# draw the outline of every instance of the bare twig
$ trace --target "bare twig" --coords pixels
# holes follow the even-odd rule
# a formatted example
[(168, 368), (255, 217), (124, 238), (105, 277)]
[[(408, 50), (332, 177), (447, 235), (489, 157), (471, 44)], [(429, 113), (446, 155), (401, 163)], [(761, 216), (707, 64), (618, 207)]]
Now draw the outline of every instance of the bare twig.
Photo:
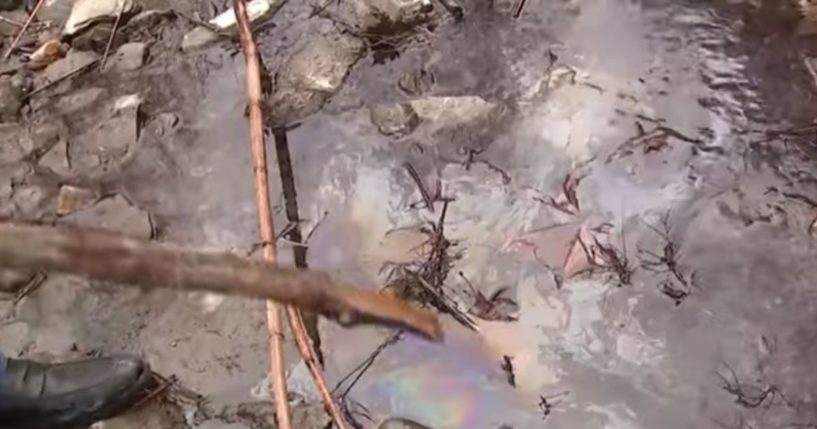
[(103, 71), (114, 39), (115, 35), (120, 23), (123, 14), (126, 1), (122, 1), (113, 26), (106, 45), (102, 58), (100, 62), (100, 71)]
[(34, 8), (26, 21), (20, 29), (2, 59), (6, 61), (14, 50), (35, 18), (39, 10), (44, 2), (44, 0), (38, 0)]
[[(261, 74), (259, 57), (246, 10), (246, 0), (233, 0), (233, 4), (240, 41), (246, 59), (247, 77), (247, 88), (251, 145), (252, 149), (257, 207), (264, 259), (272, 265), (276, 264), (277, 255), (269, 195), (266, 156), (263, 128)], [(277, 426), (283, 429), (292, 429), (292, 425), (288, 399), (283, 352), (283, 342), (284, 338), (281, 313), (281, 307), (275, 302), (267, 301), (266, 305), (267, 325), (269, 334), (271, 366), (270, 371), (274, 378), (273, 395), (275, 399)]]
[[(327, 410), (339, 429), (344, 429), (348, 427), (342, 412), (329, 391), (319, 363), (323, 361), (320, 352), (320, 339), (318, 332), (316, 315), (312, 313), (304, 313), (292, 306), (287, 306), (287, 314), (290, 326), (298, 349), (313, 378)], [(298, 210), (293, 168), (291, 160), (286, 132), (277, 129), (274, 133), (277, 157), (285, 202), (286, 215), (290, 223), (294, 225), (287, 237), (294, 242), (301, 243), (302, 237)], [(302, 246), (293, 247), (295, 263), (296, 267), (305, 269), (307, 265), (306, 247)]]

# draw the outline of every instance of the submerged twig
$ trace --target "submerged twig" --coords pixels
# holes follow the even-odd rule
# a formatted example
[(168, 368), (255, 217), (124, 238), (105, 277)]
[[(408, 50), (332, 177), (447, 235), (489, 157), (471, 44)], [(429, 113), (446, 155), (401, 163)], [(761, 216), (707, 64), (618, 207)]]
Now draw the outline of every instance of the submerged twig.
[(46, 0), (38, 0), (38, 1), (26, 21), (20, 29), (2, 58), (3, 61), (6, 61), (14, 50), (35, 18), (39, 10), (45, 1)]
[[(287, 314), (291, 330), (299, 351), (313, 378), (319, 392), (330, 415), (339, 429), (347, 429), (347, 424), (341, 410), (330, 393), (318, 361), (323, 361), (319, 351), (320, 343), (317, 328), (317, 316), (311, 313), (303, 313), (294, 306), (286, 306)], [(303, 240), (299, 225), (300, 221), (299, 217), (293, 171), (286, 134), (283, 130), (274, 133), (280, 175), (284, 194), (286, 214), (290, 224), (294, 225), (288, 236), (290, 240), (299, 243)], [(297, 246), (293, 247), (296, 267), (301, 268), (306, 268), (306, 247)], [(308, 334), (307, 326), (312, 329)], [(303, 321), (308, 318), (308, 325)]]

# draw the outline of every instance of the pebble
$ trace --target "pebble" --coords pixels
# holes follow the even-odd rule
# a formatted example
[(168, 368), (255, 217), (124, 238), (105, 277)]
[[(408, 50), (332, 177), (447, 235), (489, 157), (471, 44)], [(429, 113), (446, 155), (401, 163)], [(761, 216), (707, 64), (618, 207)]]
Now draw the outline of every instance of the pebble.
[(130, 71), (138, 69), (143, 65), (148, 53), (147, 46), (145, 43), (134, 43), (136, 42), (123, 44), (109, 60), (107, 67), (117, 71)]
[(391, 136), (407, 135), (416, 129), (420, 122), (418, 115), (408, 103), (400, 103), (391, 105), (385, 104), (375, 105), (370, 108), (370, 118), (372, 123), (377, 126), (378, 130), (384, 135)]

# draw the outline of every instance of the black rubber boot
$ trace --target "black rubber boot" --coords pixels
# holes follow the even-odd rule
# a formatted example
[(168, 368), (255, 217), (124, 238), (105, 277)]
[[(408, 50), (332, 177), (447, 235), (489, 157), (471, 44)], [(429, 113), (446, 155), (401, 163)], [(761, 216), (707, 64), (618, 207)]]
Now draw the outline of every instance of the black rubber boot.
[(82, 427), (112, 416), (124, 410), (141, 396), (150, 380), (151, 373), (146, 363), (136, 357), (114, 356), (57, 364), (44, 364), (26, 360), (8, 359), (5, 374), (0, 370), (0, 429), (50, 429)]

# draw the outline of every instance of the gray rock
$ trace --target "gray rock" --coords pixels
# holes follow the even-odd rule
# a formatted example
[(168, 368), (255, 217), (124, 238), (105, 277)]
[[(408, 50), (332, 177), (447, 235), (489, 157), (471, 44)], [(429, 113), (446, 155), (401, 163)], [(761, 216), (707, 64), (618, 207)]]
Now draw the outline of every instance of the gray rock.
[(59, 223), (83, 227), (100, 228), (122, 233), (131, 237), (143, 239), (150, 239), (153, 234), (153, 227), (149, 214), (145, 211), (132, 205), (120, 195), (115, 195), (99, 201), (93, 205), (70, 214), (60, 219)]
[(219, 39), (218, 34), (204, 27), (197, 27), (183, 36), (181, 48), (185, 52), (189, 52), (203, 47)]
[(268, 104), (273, 122), (277, 125), (284, 125), (294, 122), (318, 111), (341, 87), (351, 68), (365, 52), (365, 44), (356, 37), (338, 32), (334, 32), (311, 39), (304, 47), (294, 54), (280, 70), (277, 89), (270, 99)]
[(117, 165), (136, 143), (138, 136), (138, 121), (139, 101), (138, 96), (132, 95), (121, 97), (116, 101), (109, 118), (104, 120), (72, 141), (68, 148), (69, 158), (72, 168), (79, 172), (98, 173), (97, 169), (108, 170), (112, 165)]
[(425, 121), (436, 122), (442, 125), (453, 125), (484, 121), (492, 118), (501, 113), (503, 106), (489, 102), (478, 96), (457, 96), (455, 97), (428, 97), (410, 101), (411, 106), (420, 118)]
[(47, 84), (61, 79), (70, 74), (90, 65), (99, 59), (99, 55), (91, 51), (79, 51), (73, 49), (67, 53), (66, 57), (56, 61), (48, 66), (44, 71), (41, 76), (38, 76), (39, 80), (35, 86), (39, 88)]
[(34, 153), (41, 154), (47, 151), (60, 141), (61, 139), (69, 133), (68, 127), (60, 118), (53, 115), (44, 115), (30, 121), (28, 126), (31, 140), (22, 142), (21, 145), (27, 153)]
[(143, 65), (147, 55), (147, 45), (144, 43), (134, 43), (136, 42), (123, 44), (110, 59), (107, 65), (110, 69), (121, 71), (130, 71), (135, 70)]
[(408, 103), (399, 103), (397, 104), (383, 104), (370, 107), (370, 118), (373, 124), (375, 124), (380, 132), (385, 135), (392, 136), (397, 136), (409, 134), (418, 126), (420, 121), (418, 115)]
[(397, 34), (407, 30), (419, 23), (426, 21), (433, 10), (433, 6), (430, 0), (350, 0), (341, 2), (329, 7), (332, 14), (340, 19), (353, 25), (357, 30), (365, 32), (375, 32), (379, 34)]
[(68, 155), (68, 148), (66, 140), (60, 140), (40, 158), (38, 164), (42, 167), (48, 168), (54, 173), (60, 176), (66, 177), (70, 175), (71, 171)]
[(25, 148), (32, 145), (29, 134), (26, 128), (16, 123), (0, 124), (0, 165), (7, 165), (19, 162), (26, 154)]
[(74, 113), (92, 105), (100, 101), (105, 94), (105, 90), (97, 87), (93, 87), (91, 88), (86, 88), (75, 91), (58, 99), (54, 105), (61, 114), (66, 115)]
[(18, 120), (20, 110), (23, 104), (22, 98), (23, 94), (19, 87), (14, 83), (12, 78), (8, 76), (0, 76), (0, 123), (5, 122), (12, 122)]

